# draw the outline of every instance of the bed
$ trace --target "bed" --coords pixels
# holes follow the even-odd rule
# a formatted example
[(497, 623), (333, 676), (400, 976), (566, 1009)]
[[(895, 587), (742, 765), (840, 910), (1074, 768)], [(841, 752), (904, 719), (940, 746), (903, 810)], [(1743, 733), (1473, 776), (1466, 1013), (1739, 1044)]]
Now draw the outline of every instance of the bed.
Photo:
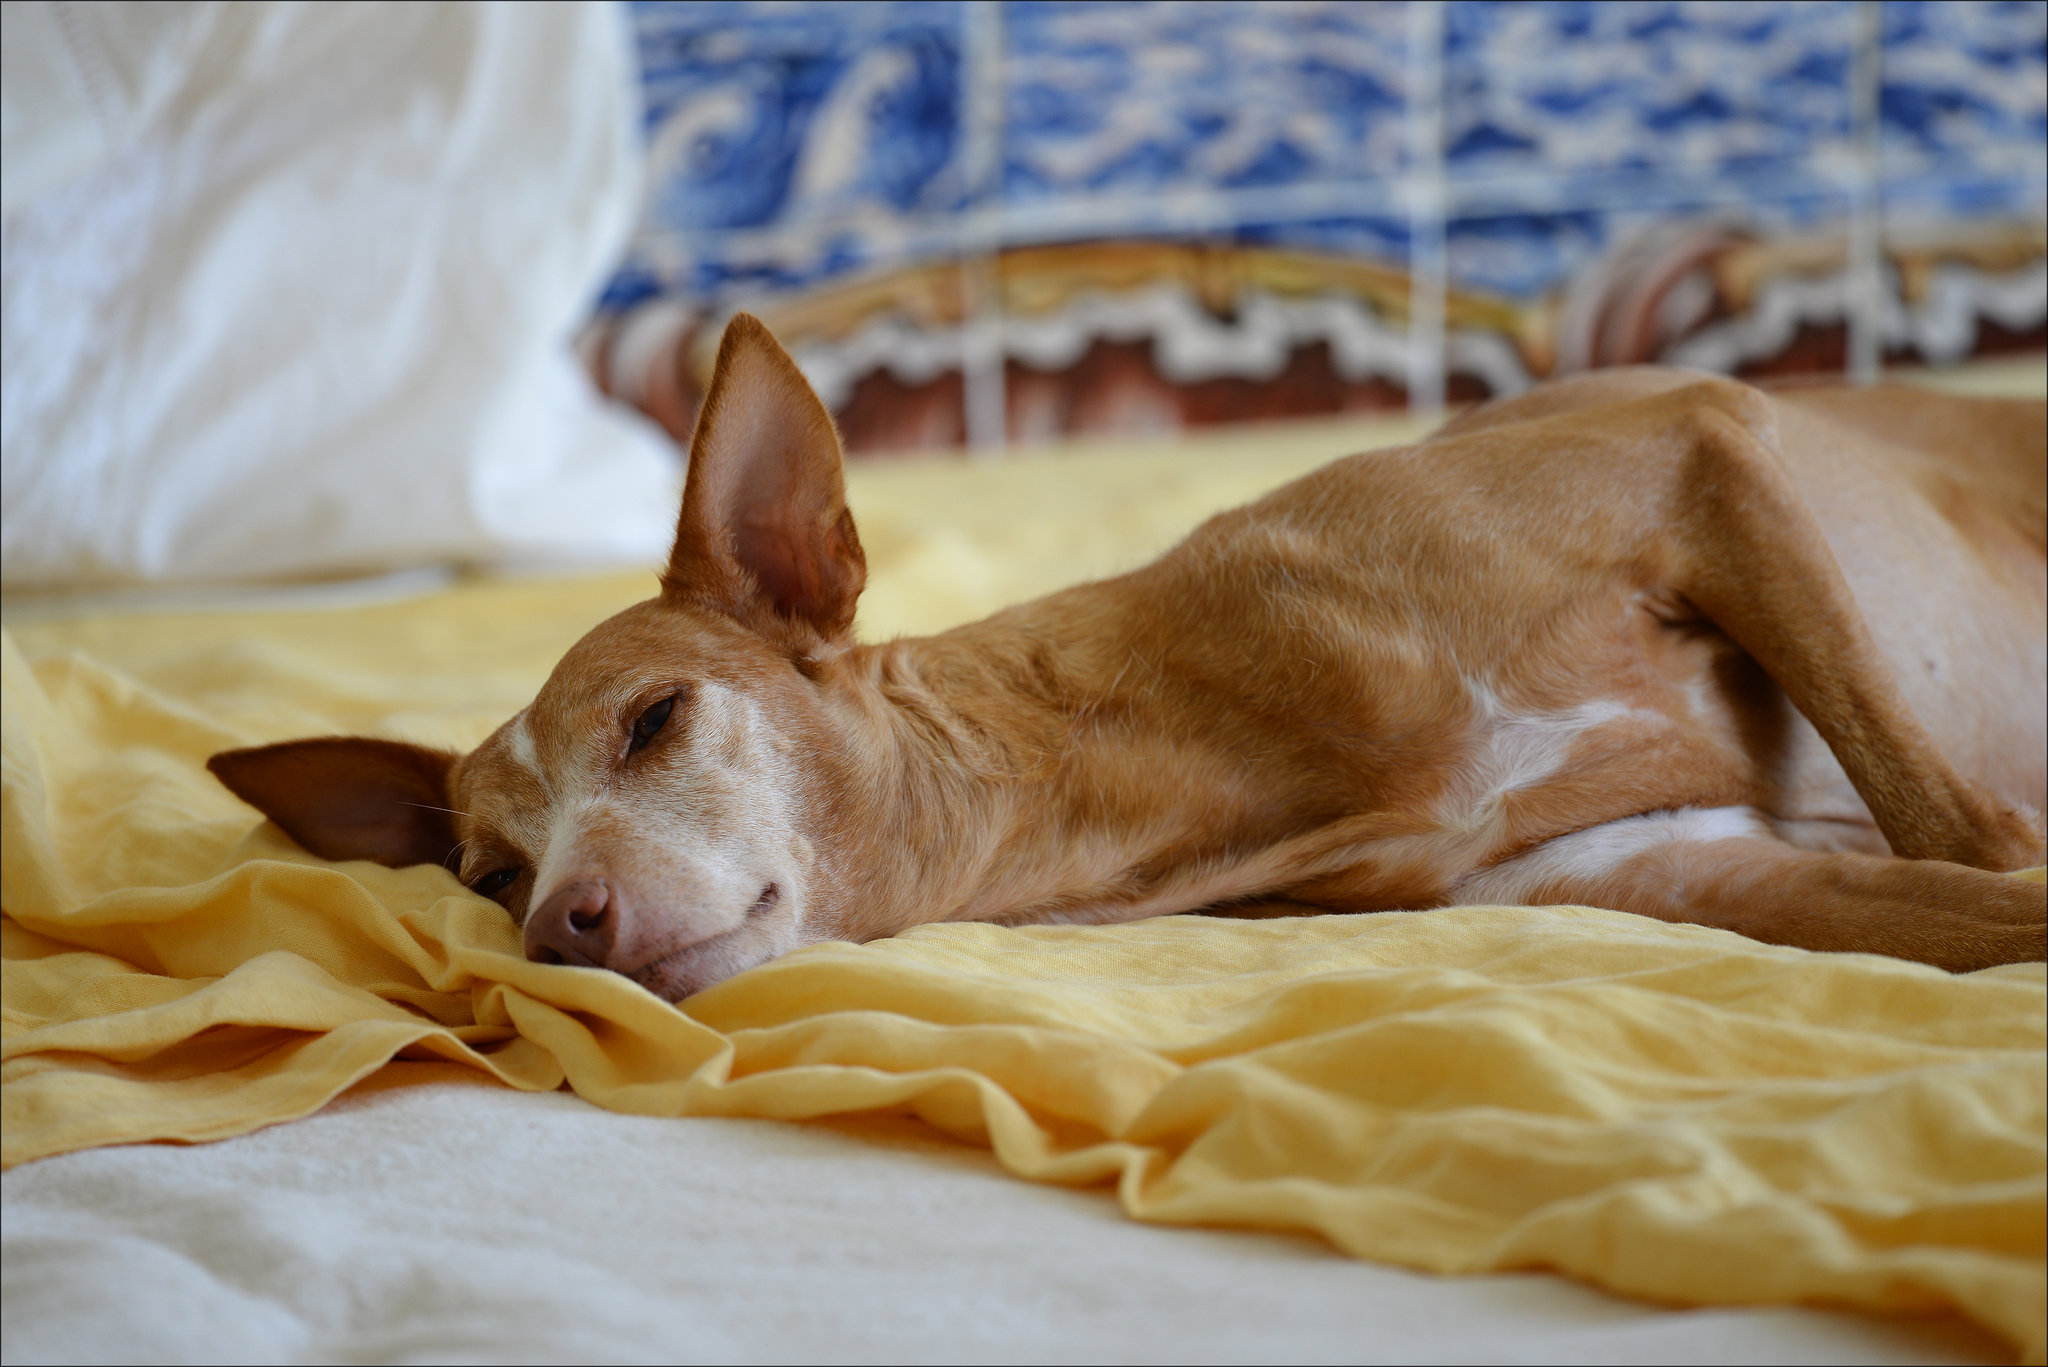
[[(568, 344), (625, 250), (643, 190), (625, 31), (605, 5), (70, 5), (5, 6), (0, 570), (8, 585), (0, 653), (0, 1358), (8, 1362), (720, 1360), (2043, 1361), (2043, 966), (1956, 977), (1885, 959), (1807, 954), (1589, 908), (1469, 908), (1373, 917), (1168, 918), (1119, 928), (932, 926), (880, 944), (812, 946), (672, 1008), (613, 975), (527, 963), (507, 917), (436, 869), (322, 864), (234, 799), (202, 767), (216, 749), (338, 730), (468, 747), (528, 700), (562, 650), (599, 618), (651, 592), (682, 464), (652, 426), (599, 400)], [(1415, 437), (1420, 423), (1251, 426), (1165, 444), (1095, 443), (1012, 458), (860, 462), (849, 485), (872, 573), (858, 625), (870, 637), (935, 629), (1154, 554), (1202, 518), (1346, 451)], [(2039, 361), (1978, 381), (2041, 392)]]
[[(561, 649), (597, 618), (650, 592), (649, 572), (391, 578), (163, 597), (10, 601), (5, 626), (5, 1360), (1132, 1360), (1957, 1362), (2043, 1359), (2043, 967), (1958, 976), (1875, 957), (1815, 955), (1592, 909), (1462, 908), (1405, 917), (1168, 918), (1126, 927), (927, 927), (891, 943), (812, 947), (671, 1008), (610, 975), (525, 963), (503, 914), (437, 870), (322, 865), (213, 784), (200, 765), (213, 749), (340, 729), (466, 747), (528, 699)], [(1168, 444), (1092, 445), (997, 462), (907, 461), (856, 466), (849, 493), (873, 570), (859, 627), (868, 637), (932, 629), (1153, 554), (1196, 521), (1345, 450), (1414, 436), (1414, 423), (1254, 427)]]

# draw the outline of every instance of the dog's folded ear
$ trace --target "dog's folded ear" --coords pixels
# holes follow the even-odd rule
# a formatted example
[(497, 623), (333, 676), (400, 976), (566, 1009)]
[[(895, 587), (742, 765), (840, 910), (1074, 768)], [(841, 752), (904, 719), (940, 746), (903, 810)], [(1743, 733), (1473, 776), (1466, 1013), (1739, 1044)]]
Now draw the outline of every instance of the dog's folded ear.
[(392, 867), (446, 862), (457, 843), (452, 813), (447, 809), (447, 779), (457, 755), (406, 743), (358, 737), (309, 739), (218, 753), (206, 765), (234, 794), (263, 812), (308, 851), (330, 860), (369, 859)]
[(758, 318), (736, 314), (723, 335), (712, 381), (697, 421), (675, 546), (663, 580), (664, 596), (713, 608), (770, 631), (783, 624), (807, 627), (829, 642), (849, 630), (866, 574), (865, 558), (845, 499), (840, 444), (832, 419), (797, 367)]

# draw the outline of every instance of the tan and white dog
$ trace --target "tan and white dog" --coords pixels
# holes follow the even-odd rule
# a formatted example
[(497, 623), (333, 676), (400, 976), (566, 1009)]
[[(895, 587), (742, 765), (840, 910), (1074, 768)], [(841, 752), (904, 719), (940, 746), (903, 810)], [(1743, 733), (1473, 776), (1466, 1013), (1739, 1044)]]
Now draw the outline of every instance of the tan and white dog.
[(532, 704), (466, 757), (378, 739), (312, 739), (215, 755), (213, 772), (319, 856), (443, 863), (521, 920), (531, 958), (612, 969), (673, 1000), (810, 941), (877, 939), (929, 921), (1108, 922), (1282, 897), (1307, 909), (1358, 912), (1480, 902), (1595, 904), (1813, 949), (1878, 952), (1961, 970), (2044, 957), (2044, 887), (1994, 873), (2042, 862), (2048, 764), (2048, 575), (2043, 406), (1886, 389), (1761, 392), (1733, 381), (1669, 370), (1605, 371), (1471, 411), (1422, 444), (1352, 456), (1208, 523), (1145, 569), (1057, 593), (934, 637), (860, 645), (850, 632), (865, 574), (831, 419), (767, 329), (743, 314), (728, 327), (697, 431), (676, 542), (657, 597), (601, 623), (566, 654)]

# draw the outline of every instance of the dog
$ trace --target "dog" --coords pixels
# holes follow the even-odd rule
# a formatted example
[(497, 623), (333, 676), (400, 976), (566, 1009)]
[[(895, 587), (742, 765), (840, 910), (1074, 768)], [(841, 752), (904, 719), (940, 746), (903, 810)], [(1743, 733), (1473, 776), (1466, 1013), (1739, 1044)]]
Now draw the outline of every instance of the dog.
[(864, 645), (851, 631), (866, 572), (832, 419), (767, 328), (743, 313), (728, 324), (694, 437), (675, 545), (657, 596), (602, 622), (565, 655), (532, 703), (467, 756), (371, 738), (318, 738), (219, 753), (209, 763), (220, 780), (322, 858), (444, 864), (519, 920), (531, 959), (617, 971), (673, 1001), (811, 941), (875, 939), (938, 921), (1105, 923), (1284, 899), (1299, 911), (1363, 912), (1475, 903), (1586, 903), (1814, 950), (1887, 954), (1959, 971), (2044, 957), (2044, 887), (1999, 873), (2041, 863), (2048, 769), (2048, 507), (2043, 406), (1884, 388), (1763, 391), (1723, 378), (1662, 368), (1594, 372), (1467, 412), (1421, 444), (1353, 455), (1205, 524), (1157, 562), (933, 636)]

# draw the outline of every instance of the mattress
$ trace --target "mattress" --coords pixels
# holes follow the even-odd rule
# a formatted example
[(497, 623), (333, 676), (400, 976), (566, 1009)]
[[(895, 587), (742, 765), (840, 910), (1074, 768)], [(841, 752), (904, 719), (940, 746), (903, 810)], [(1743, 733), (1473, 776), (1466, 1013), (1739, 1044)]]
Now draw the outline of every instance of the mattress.
[(1107, 1192), (1019, 1183), (983, 1151), (902, 1120), (803, 1125), (744, 1119), (649, 1118), (604, 1112), (568, 1093), (512, 1093), (451, 1064), (401, 1064), (306, 1119), (203, 1147), (127, 1146), (83, 1152), (13, 1168), (4, 1184), (4, 1356), (8, 1362), (845, 1362), (1960, 1363), (2004, 1361), (2010, 1350), (1954, 1318), (1878, 1318), (1800, 1307), (1669, 1309), (1539, 1273), (1443, 1278), (1352, 1259), (1309, 1237), (1153, 1226), (1125, 1219)]
[[(2038, 964), (1961, 977), (1868, 956), (1814, 955), (1592, 909), (1471, 908), (1395, 917), (1169, 918), (1127, 927), (930, 927), (876, 946), (815, 946), (670, 1009), (615, 976), (525, 963), (504, 916), (436, 871), (321, 865), (211, 784), (200, 765), (213, 749), (341, 729), (467, 747), (528, 699), (556, 655), (591, 622), (651, 591), (647, 575), (464, 579), (426, 594), (364, 584), (360, 602), (285, 588), (200, 610), (9, 603), (6, 657), (6, 1355), (9, 1360), (970, 1358), (1959, 1361), (2042, 1355), (2042, 1028), (2048, 979)], [(859, 626), (869, 637), (939, 628), (1032, 593), (1141, 562), (1199, 519), (1346, 450), (1413, 432), (1323, 424), (1244, 431), (1160, 448), (1103, 447), (990, 464), (872, 464), (849, 480), (872, 572)]]

